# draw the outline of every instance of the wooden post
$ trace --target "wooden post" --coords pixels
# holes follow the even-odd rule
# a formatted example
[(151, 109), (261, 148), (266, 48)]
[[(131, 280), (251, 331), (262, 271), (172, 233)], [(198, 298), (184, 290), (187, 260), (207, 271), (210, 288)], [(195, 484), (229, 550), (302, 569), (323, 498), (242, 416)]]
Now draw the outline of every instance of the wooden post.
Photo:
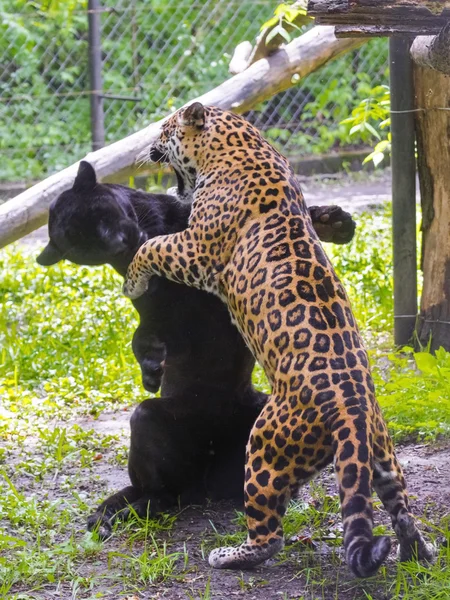
[(412, 65), (409, 53), (409, 40), (393, 38), (390, 41), (390, 68), (392, 155), (391, 157), (392, 173), (393, 254), (394, 270), (394, 340), (397, 345), (404, 345), (410, 342), (415, 327), (417, 311), (417, 265), (416, 254), (415, 145), (414, 117), (411, 111), (414, 107)]
[(424, 276), (423, 290), (417, 332), (418, 339), (425, 347), (431, 339), (431, 350), (435, 350), (442, 346), (450, 352), (450, 109), (450, 77), (429, 68), (424, 68), (414, 65), (414, 74), (416, 106), (422, 110), (416, 113), (416, 120), (418, 151), (418, 166), (422, 207), (422, 229), (423, 233), (422, 256), (422, 265)]

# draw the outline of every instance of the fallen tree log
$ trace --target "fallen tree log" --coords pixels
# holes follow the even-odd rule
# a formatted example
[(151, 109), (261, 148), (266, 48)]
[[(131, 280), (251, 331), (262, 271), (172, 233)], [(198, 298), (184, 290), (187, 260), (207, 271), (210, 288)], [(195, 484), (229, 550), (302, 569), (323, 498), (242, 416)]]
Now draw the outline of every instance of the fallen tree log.
[[(366, 40), (350, 39), (336, 39), (333, 27), (315, 27), (269, 57), (258, 61), (245, 71), (231, 78), (204, 95), (195, 99), (207, 105), (213, 105), (238, 112), (245, 112), (258, 103), (290, 87), (300, 79), (338, 56), (363, 44)], [(72, 184), (78, 168), (78, 162), (39, 183), (6, 203), (0, 206), (0, 248), (20, 238), (46, 223), (50, 203), (63, 191), (69, 188)], [(129, 174), (134, 170), (136, 156), (146, 148), (157, 136), (163, 120), (148, 126), (144, 129), (97, 151), (88, 154), (84, 159), (93, 164), (100, 178), (108, 180)]]

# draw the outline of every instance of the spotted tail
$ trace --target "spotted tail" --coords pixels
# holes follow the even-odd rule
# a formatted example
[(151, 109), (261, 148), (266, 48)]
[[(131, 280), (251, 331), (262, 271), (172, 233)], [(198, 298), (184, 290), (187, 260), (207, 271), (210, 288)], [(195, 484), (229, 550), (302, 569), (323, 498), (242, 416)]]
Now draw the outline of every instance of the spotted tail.
[(372, 467), (373, 460), (371, 451), (365, 442), (366, 434), (358, 428), (356, 436), (352, 441), (351, 436), (343, 440), (339, 431), (336, 436), (335, 447), (335, 468), (338, 481), (344, 530), (344, 546), (347, 564), (353, 573), (359, 577), (368, 577), (375, 574), (388, 555), (391, 545), (390, 537), (382, 536), (373, 537), (373, 524), (372, 487), (373, 472)]

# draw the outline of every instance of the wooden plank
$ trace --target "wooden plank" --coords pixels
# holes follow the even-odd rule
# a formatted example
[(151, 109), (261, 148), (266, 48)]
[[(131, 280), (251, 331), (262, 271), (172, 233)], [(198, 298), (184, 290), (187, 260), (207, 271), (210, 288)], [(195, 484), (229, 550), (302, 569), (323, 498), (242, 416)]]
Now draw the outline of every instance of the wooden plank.
[(442, 15), (445, 10), (450, 10), (450, 0), (309, 0), (308, 5), (308, 14), (311, 16), (320, 16), (326, 14), (344, 14), (348, 13), (363, 14), (367, 14), (374, 13), (379, 15), (384, 14), (398, 14), (409, 15), (413, 14), (433, 16), (437, 16)]
[[(386, 35), (394, 35), (398, 27), (399, 34), (403, 28), (411, 35), (431, 35), (436, 34), (450, 21), (450, 0), (441, 1), (435, 0), (344, 0), (309, 0), (308, 9), (310, 15), (315, 17), (318, 24), (353, 28), (348, 30), (339, 29), (339, 37), (358, 35), (357, 27), (386, 27)], [(381, 30), (367, 29), (364, 34), (368, 36), (382, 35)]]
[[(341, 38), (384, 37), (403, 36), (409, 37), (424, 36), (424, 29), (423, 25), (409, 25), (404, 26), (398, 25), (392, 25), (388, 26), (384, 25), (337, 25), (335, 29), (336, 37)], [(440, 27), (427, 27), (426, 29), (427, 35), (437, 35), (441, 29)]]

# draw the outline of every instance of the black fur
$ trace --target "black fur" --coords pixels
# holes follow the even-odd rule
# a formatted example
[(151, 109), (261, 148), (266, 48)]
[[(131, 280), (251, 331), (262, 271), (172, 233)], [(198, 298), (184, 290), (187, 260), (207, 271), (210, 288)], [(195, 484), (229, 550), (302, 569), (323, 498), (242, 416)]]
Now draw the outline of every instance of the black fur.
[[(140, 365), (144, 388), (155, 393), (161, 387), (161, 398), (144, 400), (135, 410), (131, 419), (131, 437), (128, 469), (132, 485), (107, 499), (88, 520), (88, 528), (98, 527), (101, 536), (107, 536), (119, 511), (126, 512), (129, 504), (140, 514), (145, 514), (150, 503), (152, 512), (165, 509), (178, 501), (182, 503), (201, 502), (206, 498), (242, 498), (245, 447), (249, 432), (266, 399), (265, 395), (254, 390), (250, 382), (254, 359), (231, 322), (226, 307), (214, 296), (155, 277), (150, 290), (133, 303), (140, 316), (140, 324), (133, 336), (133, 351)], [(72, 189), (62, 194), (50, 207), (49, 224), (50, 242), (37, 259), (40, 264), (49, 266), (63, 259), (82, 265), (110, 264), (123, 276), (139, 245), (153, 236), (177, 232), (186, 229), (190, 208), (170, 196), (146, 193), (119, 185), (97, 183), (95, 172), (90, 164), (82, 161)], [(354, 224), (349, 215), (337, 209), (331, 221), (341, 223), (350, 240), (353, 235)], [(319, 216), (323, 225), (323, 210)]]

